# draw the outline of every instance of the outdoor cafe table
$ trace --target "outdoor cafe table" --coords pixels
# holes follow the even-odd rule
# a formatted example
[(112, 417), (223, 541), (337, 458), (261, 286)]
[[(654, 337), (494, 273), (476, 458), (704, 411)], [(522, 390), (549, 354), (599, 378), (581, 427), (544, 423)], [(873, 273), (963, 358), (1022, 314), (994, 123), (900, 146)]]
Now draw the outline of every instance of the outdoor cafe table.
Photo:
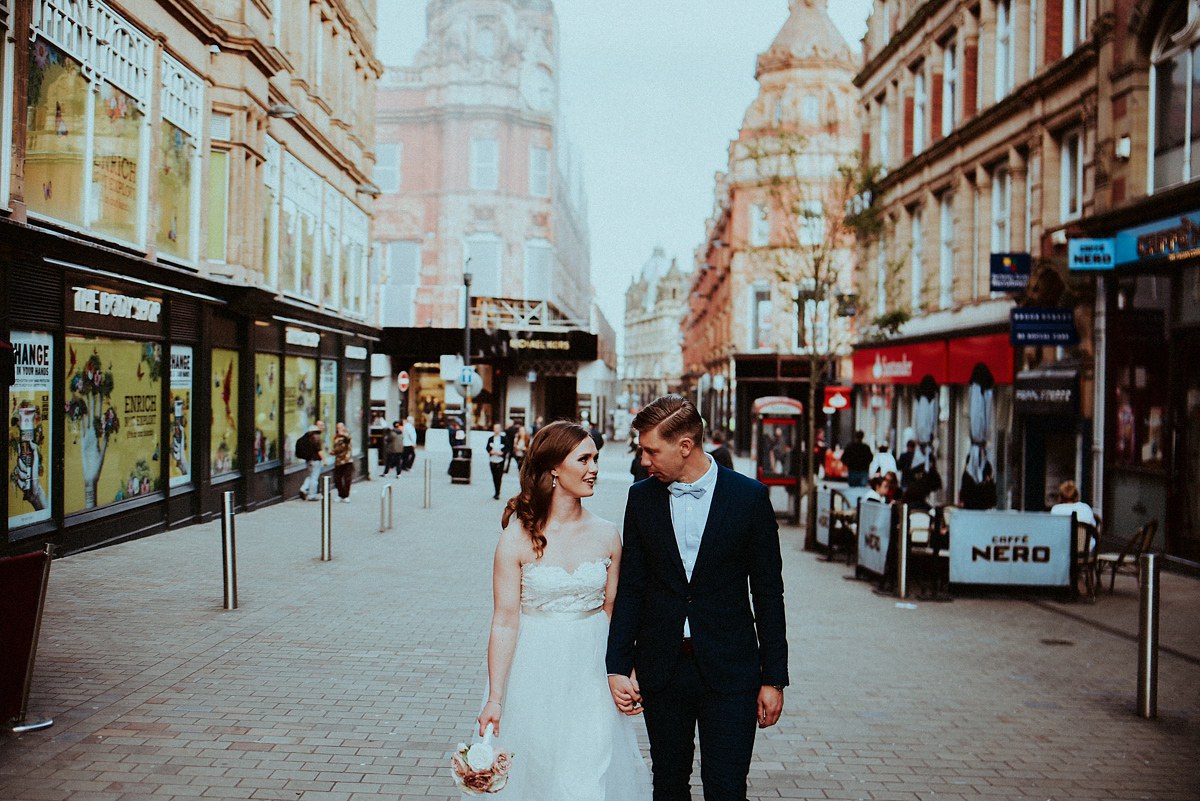
[(1074, 558), (1073, 517), (1036, 512), (966, 510), (948, 506), (944, 512), (949, 528), (949, 581), (953, 583), (1066, 587), (1071, 585), (1071, 570)]

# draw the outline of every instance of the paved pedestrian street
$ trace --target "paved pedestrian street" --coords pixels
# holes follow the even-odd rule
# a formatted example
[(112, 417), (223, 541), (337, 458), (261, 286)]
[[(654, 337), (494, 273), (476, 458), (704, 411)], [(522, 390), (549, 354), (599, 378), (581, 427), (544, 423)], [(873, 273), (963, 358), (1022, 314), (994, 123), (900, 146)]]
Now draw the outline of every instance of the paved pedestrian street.
[[(356, 483), (351, 504), (333, 504), (332, 562), (320, 562), (320, 504), (291, 501), (236, 517), (239, 609), (223, 610), (219, 520), (55, 561), (33, 684), (31, 713), (56, 720), (46, 731), (0, 737), (0, 800), (267, 799), (302, 801), (457, 799), (447, 765), (452, 746), (469, 738), (486, 690), (485, 648), (490, 615), (490, 569), (501, 508), (481, 459), (469, 486), (449, 484), (442, 459), (434, 453), (431, 509), (423, 508), (422, 455), (403, 478)], [(1200, 797), (1200, 582), (1164, 575), (1158, 719), (1144, 720), (1135, 715), (1137, 587), (1129, 576), (1091, 606), (1039, 597), (969, 595), (948, 603), (900, 603), (848, 578), (848, 568), (803, 551), (800, 529), (782, 529), (792, 676), (781, 723), (759, 734), (751, 776), (750, 798), (990, 801), (1093, 799), (1184, 801)], [(629, 479), (622, 447), (612, 442), (605, 451), (593, 512), (620, 521)], [(380, 533), (380, 493), (386, 484), (395, 492), (395, 527)], [(516, 470), (505, 478), (505, 498), (516, 490)]]

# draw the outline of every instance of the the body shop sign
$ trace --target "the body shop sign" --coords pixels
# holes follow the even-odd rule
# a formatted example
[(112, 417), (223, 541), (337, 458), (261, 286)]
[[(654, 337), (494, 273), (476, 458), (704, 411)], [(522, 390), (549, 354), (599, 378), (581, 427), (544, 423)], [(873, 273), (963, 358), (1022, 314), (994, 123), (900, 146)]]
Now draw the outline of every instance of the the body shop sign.
[(69, 322), (72, 326), (118, 332), (154, 334), (161, 333), (162, 298), (144, 296), (123, 292), (105, 287), (74, 285), (67, 288), (67, 310)]
[(945, 339), (940, 341), (862, 349), (853, 354), (853, 383), (859, 385), (918, 384), (925, 375), (930, 375), (940, 384), (946, 381), (946, 359), (947, 347)]
[(1001, 511), (979, 511), (948, 508), (946, 514), (951, 533), (949, 551), (949, 579), (952, 583), (1005, 585), (1068, 586), (1070, 582), (1070, 568), (1073, 555), (1072, 530), (1072, 517), (1045, 513)]

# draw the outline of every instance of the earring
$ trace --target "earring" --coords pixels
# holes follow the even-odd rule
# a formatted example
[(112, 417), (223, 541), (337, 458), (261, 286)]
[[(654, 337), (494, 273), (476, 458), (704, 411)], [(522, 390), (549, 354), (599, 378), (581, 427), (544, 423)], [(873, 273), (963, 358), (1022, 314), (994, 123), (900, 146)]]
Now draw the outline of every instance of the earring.
[(557, 475), (553, 476), (552, 485), (552, 490), (556, 488), (557, 484)]

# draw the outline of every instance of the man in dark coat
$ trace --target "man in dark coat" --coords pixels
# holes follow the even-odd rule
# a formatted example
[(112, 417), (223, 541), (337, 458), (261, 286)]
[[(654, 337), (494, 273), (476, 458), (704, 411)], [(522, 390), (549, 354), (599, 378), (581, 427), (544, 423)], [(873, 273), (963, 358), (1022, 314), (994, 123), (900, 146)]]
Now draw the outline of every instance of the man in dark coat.
[(842, 455), (842, 463), (847, 469), (849, 487), (862, 487), (867, 485), (868, 472), (873, 458), (873, 453), (871, 449), (864, 441), (864, 432), (860, 430), (855, 432), (854, 441), (845, 448)]

